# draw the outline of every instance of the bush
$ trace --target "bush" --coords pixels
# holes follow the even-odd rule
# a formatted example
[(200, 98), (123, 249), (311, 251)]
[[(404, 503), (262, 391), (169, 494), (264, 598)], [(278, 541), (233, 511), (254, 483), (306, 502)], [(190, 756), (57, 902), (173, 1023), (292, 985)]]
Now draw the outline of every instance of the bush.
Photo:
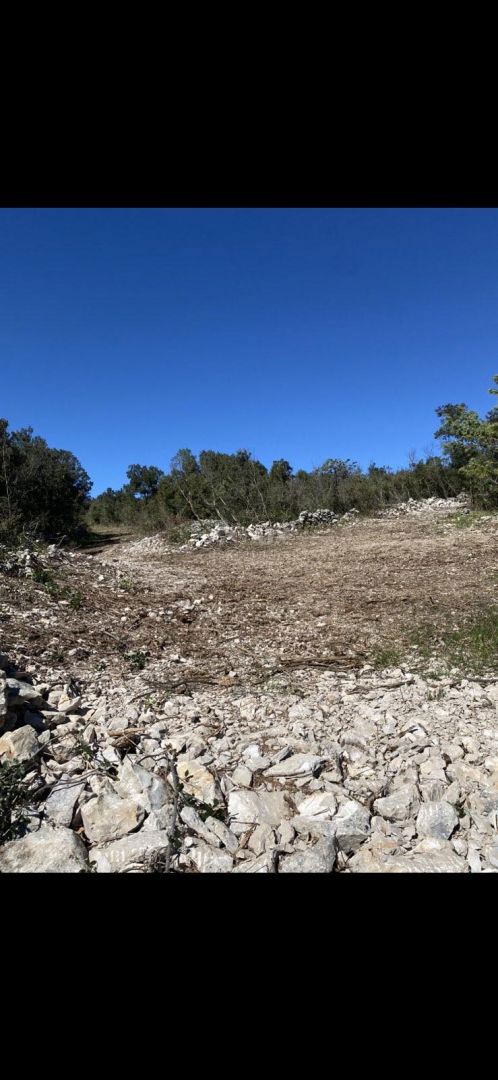
[(25, 779), (28, 772), (32, 768), (32, 764), (4, 762), (0, 764), (0, 845), (17, 837), (29, 821), (30, 815), (34, 808), (33, 796), (35, 788), (35, 781)]

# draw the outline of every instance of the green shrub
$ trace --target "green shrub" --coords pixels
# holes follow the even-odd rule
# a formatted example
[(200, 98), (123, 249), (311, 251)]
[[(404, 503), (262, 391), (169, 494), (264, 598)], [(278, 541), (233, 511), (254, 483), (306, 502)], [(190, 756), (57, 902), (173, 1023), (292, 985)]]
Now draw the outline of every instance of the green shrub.
[(30, 813), (34, 808), (34, 802), (33, 798), (35, 785), (32, 780), (25, 782), (26, 775), (32, 768), (32, 764), (4, 762), (0, 764), (0, 845), (18, 837), (30, 819)]

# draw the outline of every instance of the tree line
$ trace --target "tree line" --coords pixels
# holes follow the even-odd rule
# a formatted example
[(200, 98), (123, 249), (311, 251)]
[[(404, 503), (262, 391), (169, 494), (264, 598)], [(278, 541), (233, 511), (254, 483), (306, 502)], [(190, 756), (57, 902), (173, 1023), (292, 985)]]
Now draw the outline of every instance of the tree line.
[(118, 490), (108, 489), (92, 501), (88, 519), (94, 523), (135, 525), (146, 528), (160, 528), (181, 520), (217, 519), (228, 523), (245, 525), (257, 521), (285, 521), (295, 519), (302, 510), (324, 508), (342, 513), (354, 506), (361, 512), (372, 511), (410, 497), (418, 498), (433, 495), (447, 497), (462, 490), (462, 480), (457, 470), (451, 469), (437, 455), (414, 463), (406, 469), (394, 470), (373, 464), (364, 472), (354, 461), (330, 459), (314, 470), (294, 472), (289, 462), (283, 459), (274, 462), (269, 470), (245, 449), (232, 454), (203, 451), (196, 457), (189, 449), (178, 451), (168, 474), (153, 466), (131, 465), (127, 473), (128, 483)]
[[(133, 464), (127, 470), (127, 482), (118, 490), (109, 489), (90, 500), (91, 480), (71, 451), (53, 449), (29, 428), (9, 432), (7, 420), (0, 420), (0, 538), (32, 529), (39, 537), (73, 536), (86, 525), (125, 525), (143, 530), (167, 528), (185, 522), (210, 518), (243, 525), (257, 520), (284, 521), (296, 518), (302, 510), (326, 508), (341, 514), (354, 507), (365, 514), (410, 498), (447, 497), (468, 491), (475, 506), (498, 507), (498, 407), (494, 407), (482, 418), (463, 403), (445, 405), (435, 410), (441, 422), (434, 436), (441, 440), (441, 455), (429, 455), (419, 461), (412, 457), (407, 467), (395, 469), (373, 463), (364, 471), (355, 461), (330, 458), (316, 469), (295, 471), (286, 459), (275, 460), (269, 469), (245, 449), (229, 454), (205, 449), (196, 456), (188, 449), (179, 450), (166, 473), (157, 466)], [(498, 376), (494, 376), (491, 394), (498, 395)]]

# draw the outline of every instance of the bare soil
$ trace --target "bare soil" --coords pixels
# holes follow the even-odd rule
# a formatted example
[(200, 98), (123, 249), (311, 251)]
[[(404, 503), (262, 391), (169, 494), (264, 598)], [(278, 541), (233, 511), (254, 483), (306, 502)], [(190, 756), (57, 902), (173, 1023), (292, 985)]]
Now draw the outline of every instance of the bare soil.
[(54, 565), (54, 580), (73, 600), (50, 594), (44, 585), (0, 575), (0, 648), (21, 663), (35, 662), (39, 673), (58, 664), (82, 681), (99, 673), (105, 684), (140, 669), (147, 688), (147, 667), (153, 664), (156, 690), (159, 661), (163, 691), (182, 690), (196, 684), (257, 685), (275, 673), (314, 667), (336, 669), (363, 665), (377, 648), (407, 642), (414, 628), (428, 622), (437, 626), (460, 625), (473, 610), (498, 600), (498, 532), (495, 519), (463, 531), (433, 518), (404, 518), (384, 520), (365, 519), (318, 534), (302, 534), (266, 541), (243, 543), (186, 551), (165, 547), (161, 553), (120, 542), (94, 554), (78, 553)]

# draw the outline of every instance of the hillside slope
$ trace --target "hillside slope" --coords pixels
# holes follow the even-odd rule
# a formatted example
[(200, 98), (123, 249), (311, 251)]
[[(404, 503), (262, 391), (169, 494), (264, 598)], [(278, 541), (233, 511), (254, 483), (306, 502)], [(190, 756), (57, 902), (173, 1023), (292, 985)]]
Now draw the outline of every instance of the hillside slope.
[[(441, 643), (448, 628), (465, 626), (476, 612), (494, 608), (498, 586), (498, 534), (493, 516), (461, 529), (453, 507), (424, 507), (419, 511), (351, 521), (320, 531), (181, 551), (156, 538), (120, 543), (94, 555), (53, 552), (4, 569), (0, 576), (4, 696), (0, 688), (0, 785), (8, 763), (23, 763), (32, 798), (24, 831), (4, 828), (0, 872), (95, 869), (99, 872), (476, 872), (497, 870), (496, 815), (498, 811), (498, 679), (492, 667), (462, 671), (447, 665)], [(432, 638), (418, 637), (413, 633), (430, 624)]]

